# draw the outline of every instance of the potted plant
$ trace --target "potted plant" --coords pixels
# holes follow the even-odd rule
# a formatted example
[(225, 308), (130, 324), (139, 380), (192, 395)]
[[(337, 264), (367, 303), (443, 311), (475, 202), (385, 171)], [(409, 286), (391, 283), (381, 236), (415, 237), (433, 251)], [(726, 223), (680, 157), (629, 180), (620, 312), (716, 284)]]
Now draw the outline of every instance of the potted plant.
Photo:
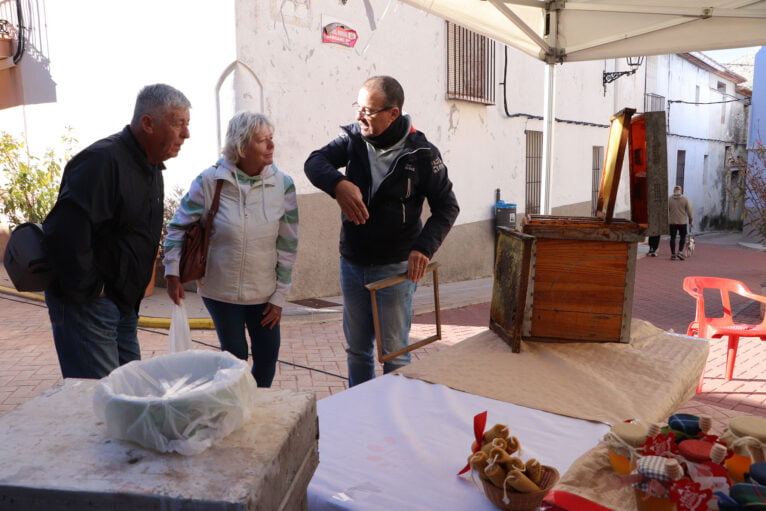
[(14, 32), (12, 24), (8, 20), (0, 19), (0, 58), (13, 57), (13, 48)]

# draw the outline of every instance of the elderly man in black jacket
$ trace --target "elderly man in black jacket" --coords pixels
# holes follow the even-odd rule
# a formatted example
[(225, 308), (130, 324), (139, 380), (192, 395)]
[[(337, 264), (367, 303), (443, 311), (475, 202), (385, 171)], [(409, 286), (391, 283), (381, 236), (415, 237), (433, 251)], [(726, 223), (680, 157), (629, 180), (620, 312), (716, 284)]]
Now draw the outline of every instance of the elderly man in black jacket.
[[(361, 88), (354, 106), (358, 123), (342, 127), (343, 131), (339, 137), (310, 155), (305, 164), (305, 172), (313, 184), (336, 199), (342, 211), (342, 228), (340, 242), (341, 264), (341, 286), (344, 302), (343, 322), (349, 372), (349, 386), (360, 384), (375, 377), (373, 351), (375, 338), (370, 296), (365, 284), (406, 271), (408, 280), (377, 292), (383, 352), (392, 353), (407, 346), (412, 314), (412, 299), (416, 284), (423, 276), (431, 258), (443, 241), (457, 217), (459, 209), (446, 168), (436, 147), (428, 141), (423, 133), (414, 129), (410, 116), (402, 112), (404, 94), (401, 85), (391, 76), (376, 76), (367, 80)], [(390, 372), (410, 362), (409, 353), (384, 363), (384, 372)], [(424, 226), (420, 223), (424, 199), (428, 201), (431, 214)], [(345, 166), (345, 174), (338, 171)]]
[(163, 220), (163, 161), (178, 155), (182, 145), (189, 136), (189, 101), (181, 92), (165, 84), (155, 84), (143, 88), (138, 95), (131, 123), (120, 132), (92, 144), (69, 161), (64, 171), (57, 202), (43, 224), (46, 245), (56, 276), (46, 295), (56, 348), (63, 377), (102, 378), (120, 365), (140, 358), (137, 327), (139, 305), (151, 277), (160, 239)]

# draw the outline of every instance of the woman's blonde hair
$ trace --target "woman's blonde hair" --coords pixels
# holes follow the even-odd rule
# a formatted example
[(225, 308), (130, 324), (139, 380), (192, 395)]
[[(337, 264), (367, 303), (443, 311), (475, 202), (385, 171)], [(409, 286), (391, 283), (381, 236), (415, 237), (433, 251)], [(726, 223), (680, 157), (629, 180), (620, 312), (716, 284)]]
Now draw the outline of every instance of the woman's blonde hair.
[(274, 126), (266, 116), (262, 114), (249, 111), (244, 111), (236, 114), (230, 119), (226, 134), (224, 146), (222, 150), (223, 157), (229, 161), (236, 162), (244, 156), (244, 150), (249, 143), (254, 133), (264, 127), (268, 127), (273, 132)]

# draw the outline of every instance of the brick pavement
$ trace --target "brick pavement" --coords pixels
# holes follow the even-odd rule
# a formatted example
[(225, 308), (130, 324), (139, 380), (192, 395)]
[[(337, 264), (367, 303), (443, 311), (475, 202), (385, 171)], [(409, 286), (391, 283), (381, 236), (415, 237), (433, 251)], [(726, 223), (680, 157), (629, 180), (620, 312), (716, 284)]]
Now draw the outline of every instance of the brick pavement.
[[(684, 333), (694, 314), (694, 301), (681, 288), (682, 277), (693, 274), (726, 277), (744, 281), (754, 292), (759, 292), (764, 273), (766, 253), (737, 246), (736, 237), (698, 236), (697, 253), (688, 261), (671, 261), (667, 256), (667, 243), (663, 240), (658, 258), (640, 258), (637, 262), (633, 317), (646, 320), (663, 329)], [(0, 293), (0, 414), (5, 413), (60, 381), (60, 375), (45, 307), (41, 302)], [(315, 320), (308, 322), (286, 320), (282, 327), (282, 347), (274, 387), (313, 390), (319, 399), (346, 389), (346, 365), (342, 342), (342, 327), (334, 316), (330, 321)], [(684, 412), (712, 414), (719, 432), (731, 416), (746, 413), (766, 416), (766, 343), (748, 339), (742, 339), (733, 381), (725, 382), (722, 377), (726, 353), (724, 340), (712, 340), (703, 391), (683, 407)], [(487, 302), (442, 311), (443, 339), (412, 353), (415, 359), (427, 358), (429, 354), (483, 331), (489, 319), (489, 306)], [(139, 333), (143, 357), (148, 358), (166, 352), (167, 330), (142, 328)], [(412, 337), (422, 338), (431, 334), (434, 328), (432, 314), (422, 314), (414, 317)], [(194, 330), (191, 335), (199, 349), (218, 349), (214, 331)], [(741, 318), (754, 322), (759, 312), (751, 308), (741, 310)], [(450, 293), (448, 286), (442, 286), (442, 293)], [(451, 303), (459, 303), (459, 297), (452, 297)], [(481, 285), (489, 286), (486, 278)]]

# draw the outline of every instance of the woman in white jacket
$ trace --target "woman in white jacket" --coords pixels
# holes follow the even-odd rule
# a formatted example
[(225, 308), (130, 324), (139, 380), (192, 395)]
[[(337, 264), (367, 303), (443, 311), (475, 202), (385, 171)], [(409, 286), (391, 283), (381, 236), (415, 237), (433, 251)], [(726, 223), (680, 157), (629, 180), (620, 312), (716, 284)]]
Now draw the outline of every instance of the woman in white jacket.
[(215, 324), (221, 348), (244, 360), (249, 357), (245, 328), (249, 335), (253, 360), (252, 373), (259, 387), (270, 387), (274, 376), (280, 343), (280, 323), (282, 310), (290, 287), (298, 240), (298, 219), (297, 200), (293, 180), (273, 166), (273, 126), (264, 115), (251, 112), (240, 112), (229, 121), (222, 160), (196, 177), (167, 228), (164, 262), (168, 296), (177, 304), (184, 298), (184, 289), (178, 278), (184, 231), (202, 216), (206, 216), (213, 199), (217, 180), (223, 180), (219, 208), (212, 225), (205, 277), (198, 281), (198, 290)]

